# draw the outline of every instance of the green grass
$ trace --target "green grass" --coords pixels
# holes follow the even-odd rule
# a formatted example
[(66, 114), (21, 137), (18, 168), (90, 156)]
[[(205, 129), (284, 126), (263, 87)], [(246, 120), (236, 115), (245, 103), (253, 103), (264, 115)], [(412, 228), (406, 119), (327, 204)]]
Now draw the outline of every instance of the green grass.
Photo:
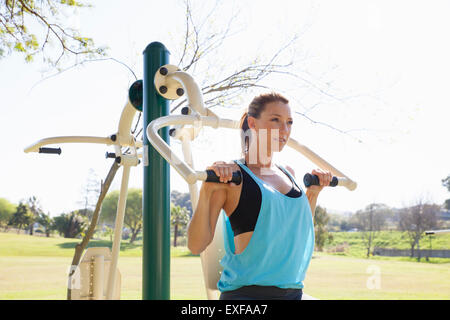
[[(347, 242), (349, 249), (342, 253), (334, 253), (334, 255), (341, 255), (353, 257), (364, 258), (366, 257), (367, 250), (361, 236), (361, 232), (333, 232), (333, 241), (325, 246), (324, 251)], [(386, 248), (403, 249), (410, 249), (407, 235), (405, 232), (393, 231), (381, 231), (376, 236), (374, 243), (375, 246)], [(450, 234), (432, 235), (432, 249), (450, 249)], [(379, 260), (416, 261), (416, 258), (402, 257), (385, 257), (377, 256), (372, 258), (374, 258)], [(428, 236), (424, 236), (420, 242), (421, 249), (430, 249), (430, 241)], [(430, 263), (446, 263), (450, 262), (450, 259), (446, 258), (430, 258)], [(426, 262), (424, 257), (420, 262)]]
[[(331, 255), (324, 253), (315, 253), (305, 280), (305, 293), (321, 299), (381, 299), (385, 300), (398, 299), (450, 299), (450, 262), (437, 264), (374, 258), (366, 259), (355, 257)], [(32, 236), (0, 233), (0, 299), (66, 299), (67, 272), (73, 255), (73, 248), (78, 241), (74, 239), (34, 237)], [(200, 257), (191, 255), (184, 246), (171, 249), (171, 299), (206, 299)], [(120, 254), (119, 267), (122, 277), (121, 299), (141, 299), (142, 260), (139, 247), (127, 246), (124, 241), (124, 247)], [(379, 287), (371, 288), (367, 283), (374, 275), (379, 281)], [(94, 245), (108, 244), (108, 241), (94, 241)], [(380, 273), (375, 275), (374, 270)]]
[[(0, 232), (0, 256), (32, 256), (73, 257), (75, 246), (82, 241), (79, 239), (68, 239), (60, 237), (38, 237), (13, 233), (4, 233)], [(120, 257), (142, 257), (142, 239), (131, 244), (127, 241), (121, 241)], [(186, 247), (172, 247), (171, 254), (173, 257), (184, 256), (193, 256)], [(90, 240), (88, 247), (112, 247), (112, 243), (108, 240)]]

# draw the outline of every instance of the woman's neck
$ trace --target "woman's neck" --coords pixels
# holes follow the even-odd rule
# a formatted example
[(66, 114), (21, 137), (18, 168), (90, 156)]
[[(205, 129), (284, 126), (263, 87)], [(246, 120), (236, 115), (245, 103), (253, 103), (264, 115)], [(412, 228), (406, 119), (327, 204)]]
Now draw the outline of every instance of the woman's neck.
[(245, 156), (244, 160), (247, 167), (258, 171), (259, 172), (265, 171), (265, 172), (269, 171), (269, 173), (272, 169), (273, 165), (273, 158), (271, 154), (271, 156), (267, 156), (263, 161), (260, 159), (259, 154), (255, 162), (255, 157), (250, 157), (249, 153), (246, 153)]

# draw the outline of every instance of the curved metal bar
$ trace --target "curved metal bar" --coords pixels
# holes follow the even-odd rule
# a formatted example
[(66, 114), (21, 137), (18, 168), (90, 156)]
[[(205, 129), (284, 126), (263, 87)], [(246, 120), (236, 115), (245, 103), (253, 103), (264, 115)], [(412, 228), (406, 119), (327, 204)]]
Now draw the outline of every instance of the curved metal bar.
[(24, 150), (25, 153), (34, 152), (39, 152), (39, 148), (43, 146), (51, 144), (66, 143), (93, 143), (110, 145), (115, 144), (109, 137), (104, 137), (82, 136), (62, 136), (58, 137), (51, 137), (42, 139), (27, 147)]
[(334, 175), (340, 177), (338, 185), (343, 186), (352, 191), (357, 188), (357, 183), (352, 180), (347, 176), (315, 153), (310, 149), (304, 145), (292, 138), (290, 138), (287, 143), (288, 146), (294, 149), (299, 152), (307, 158), (312, 162), (324, 170), (328, 170)]
[(194, 79), (191, 75), (183, 71), (175, 71), (177, 72), (169, 73), (166, 77), (174, 79), (181, 83), (184, 89), (187, 94), (188, 102), (189, 106), (198, 113), (203, 116), (208, 116), (208, 109), (205, 108), (201, 91)]
[[(174, 115), (170, 115), (153, 120), (147, 127), (146, 132), (148, 139), (153, 146), (177, 171), (190, 185), (199, 180), (202, 181), (206, 180), (206, 171), (195, 171), (187, 164), (177, 156), (159, 135), (157, 132), (161, 128), (172, 125), (192, 125), (201, 127), (208, 126), (216, 128), (220, 127), (234, 129), (239, 129), (239, 121), (227, 119), (222, 119), (215, 116)], [(301, 144), (293, 138), (290, 138), (287, 143), (288, 146), (296, 150), (322, 169), (331, 171), (335, 175), (343, 178), (339, 178), (339, 185), (343, 186), (352, 191), (356, 188), (357, 184), (347, 176), (326, 161), (307, 147)]]
[(182, 160), (172, 151), (170, 147), (158, 134), (158, 130), (164, 127), (172, 125), (186, 125), (218, 127), (231, 128), (238, 128), (240, 122), (227, 119), (223, 119), (213, 116), (174, 115), (170, 116), (166, 116), (153, 120), (146, 129), (146, 132), (148, 139), (155, 149), (160, 153), (162, 157), (168, 161), (187, 182), (187, 183), (192, 184), (199, 180), (203, 181), (207, 179), (206, 171), (194, 171), (186, 162)]
[(111, 137), (78, 136), (62, 136), (45, 138), (38, 141), (24, 149), (24, 153), (35, 152), (39, 152), (39, 148), (50, 144), (71, 143), (89, 143), (110, 145), (123, 146), (121, 147), (129, 146), (133, 146), (137, 148), (142, 148), (143, 145), (142, 141), (134, 141), (134, 138), (131, 134), (131, 125), (136, 112), (136, 110), (128, 100), (122, 112), (115, 141), (112, 140)]

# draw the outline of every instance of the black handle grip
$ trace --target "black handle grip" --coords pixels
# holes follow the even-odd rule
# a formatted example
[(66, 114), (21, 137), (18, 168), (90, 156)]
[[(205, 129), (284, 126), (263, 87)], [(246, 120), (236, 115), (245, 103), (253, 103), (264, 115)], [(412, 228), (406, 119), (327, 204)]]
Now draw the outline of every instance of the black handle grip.
[[(215, 182), (220, 183), (220, 178), (215, 174), (214, 170), (206, 170), (207, 176), (206, 182)], [(239, 185), (242, 181), (242, 175), (240, 171), (237, 171), (232, 173), (232, 180), (227, 183), (234, 183), (237, 185)]]
[[(307, 173), (306, 175), (305, 173), (303, 180), (305, 187), (308, 187), (312, 185), (320, 185), (319, 177), (317, 175), (313, 175), (309, 173)], [(338, 182), (338, 181), (337, 177), (333, 176), (332, 180), (329, 185), (329, 186), (333, 187), (337, 186)]]
[(40, 148), (39, 149), (39, 153), (56, 154), (61, 154), (61, 148), (54, 148), (42, 147)]

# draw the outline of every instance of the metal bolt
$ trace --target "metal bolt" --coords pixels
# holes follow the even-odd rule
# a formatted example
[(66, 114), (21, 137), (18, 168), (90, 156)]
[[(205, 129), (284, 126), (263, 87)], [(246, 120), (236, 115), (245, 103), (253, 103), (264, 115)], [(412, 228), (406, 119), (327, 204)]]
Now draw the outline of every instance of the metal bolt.
[(168, 72), (167, 68), (163, 67), (161, 67), (159, 71), (161, 75), (165, 76), (169, 73)]
[(159, 89), (159, 91), (163, 94), (167, 93), (167, 89), (168, 90), (166, 86), (161, 86)]
[(177, 95), (181, 97), (182, 96), (184, 95), (184, 89), (182, 88), (178, 88), (176, 91)]
[(185, 115), (189, 115), (189, 107), (186, 106), (182, 108), (181, 113), (181, 114)]

